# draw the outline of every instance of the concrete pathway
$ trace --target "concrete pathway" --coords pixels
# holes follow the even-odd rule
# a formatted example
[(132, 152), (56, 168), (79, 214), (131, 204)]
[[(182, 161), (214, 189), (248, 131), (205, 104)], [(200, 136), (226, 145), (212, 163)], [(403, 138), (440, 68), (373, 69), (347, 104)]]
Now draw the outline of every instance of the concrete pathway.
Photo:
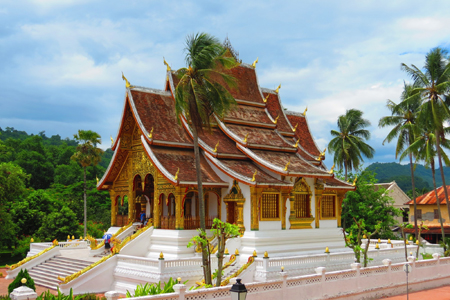
[[(409, 300), (425, 300), (429, 299), (436, 300), (446, 300), (450, 299), (450, 285), (448, 286), (443, 286), (438, 288), (427, 290), (425, 290), (417, 292), (409, 293)], [(406, 300), (408, 295), (404, 294), (400, 295), (391, 297), (384, 298), (382, 299), (397, 300)]]

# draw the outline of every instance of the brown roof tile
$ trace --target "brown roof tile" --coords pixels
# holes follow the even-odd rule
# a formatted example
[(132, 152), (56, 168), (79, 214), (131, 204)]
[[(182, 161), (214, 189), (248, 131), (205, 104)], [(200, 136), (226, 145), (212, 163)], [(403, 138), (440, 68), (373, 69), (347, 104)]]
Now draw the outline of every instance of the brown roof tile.
[(237, 173), (249, 178), (252, 178), (256, 170), (257, 172), (255, 179), (258, 184), (264, 183), (271, 184), (275, 184), (284, 183), (283, 181), (279, 180), (268, 174), (256, 166), (252, 161), (234, 160), (223, 159), (219, 161), (228, 168), (232, 170)]
[(199, 138), (204, 142), (210, 147), (214, 149), (218, 141), (219, 145), (217, 151), (217, 152), (221, 154), (225, 154), (242, 155), (242, 153), (236, 147), (236, 143), (229, 138), (218, 128), (214, 128), (211, 133), (207, 132), (206, 129), (203, 133), (199, 133)]
[(286, 143), (280, 136), (278, 136), (274, 130), (245, 126), (231, 124), (227, 124), (226, 127), (231, 131), (237, 135), (244, 139), (248, 133), (248, 140), (249, 147), (260, 145), (263, 146), (280, 147), (293, 148), (291, 144)]
[(273, 125), (273, 123), (269, 118), (264, 108), (242, 105), (237, 105), (236, 109), (230, 111), (226, 116), (226, 118), (234, 119), (237, 120), (255, 122), (268, 124)]
[[(274, 94), (270, 93), (266, 105), (267, 109), (269, 112), (272, 118), (275, 119), (279, 116), (277, 123), (277, 129), (281, 132), (285, 132), (292, 133), (292, 129), (290, 127), (288, 123), (288, 121), (283, 113), (278, 96)], [(269, 94), (268, 93), (264, 93), (264, 97), (265, 97)]]
[(174, 101), (170, 94), (164, 95), (156, 93), (131, 90), (132, 98), (140, 119), (146, 130), (150, 133), (153, 127), (153, 140), (188, 144), (192, 144), (192, 141), (184, 129), (179, 124), (176, 118)]
[(316, 145), (310, 132), (307, 123), (306, 118), (302, 116), (297, 115), (293, 115), (289, 110), (286, 114), (293, 128), (298, 124), (297, 128), (295, 132), (296, 139), (300, 140), (299, 142), (302, 147), (312, 155), (319, 156), (320, 152)]
[[(436, 198), (434, 190), (433, 190), (429, 192), (416, 198), (416, 204), (419, 205), (429, 205), (436, 204)], [(438, 198), (440, 202), (440, 204), (446, 205), (445, 193), (444, 192), (443, 186), (442, 186), (438, 188), (437, 189)], [(411, 205), (415, 202), (412, 200), (408, 202), (405, 204)], [(450, 186), (447, 185), (447, 191), (449, 195), (450, 193)]]
[(342, 188), (346, 188), (350, 190), (352, 190), (357, 189), (350, 183), (349, 183), (336, 179), (338, 178), (332, 177), (334, 178), (328, 178), (324, 181), (326, 181), (326, 185), (329, 186)]

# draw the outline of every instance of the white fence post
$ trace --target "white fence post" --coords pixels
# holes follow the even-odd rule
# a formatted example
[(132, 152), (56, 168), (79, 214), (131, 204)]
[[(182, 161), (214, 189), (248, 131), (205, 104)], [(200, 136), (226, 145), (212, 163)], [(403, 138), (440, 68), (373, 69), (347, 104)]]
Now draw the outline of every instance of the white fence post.
[(264, 271), (268, 271), (268, 267), (269, 257), (263, 257), (263, 269)]
[(283, 271), (279, 273), (283, 281), (282, 284), (282, 300), (287, 300), (287, 279), (288, 273)]
[(105, 298), (106, 296), (107, 300), (118, 300), (120, 296), (120, 293), (119, 293), (115, 291), (109, 291), (105, 293)]
[(389, 259), (384, 259), (382, 262), (384, 266), (388, 266), (388, 270), (387, 271), (389, 282), (391, 282), (392, 285), (392, 281), (391, 279), (392, 275), (391, 268), (392, 261)]
[(351, 265), (351, 269), (354, 270), (356, 270), (356, 287), (357, 291), (359, 291), (361, 290), (360, 283), (360, 272), (361, 264), (359, 263), (352, 263)]
[(183, 300), (185, 299), (186, 285), (180, 283), (173, 286), (175, 293), (179, 294), (179, 300)]
[(324, 267), (316, 267), (315, 270), (317, 274), (321, 275), (321, 296), (325, 295), (324, 294), (325, 286), (325, 276), (326, 268)]
[(433, 258), (437, 260), (437, 265), (441, 264), (440, 263), (440, 254), (439, 253), (435, 253), (431, 256), (433, 256)]
[(37, 298), (37, 293), (32, 289), (26, 286), (21, 286), (17, 288), (13, 290), (14, 291), (10, 294), (10, 298), (13, 300), (33, 300)]
[(164, 258), (159, 258), (158, 263), (158, 267), (159, 273), (163, 273), (164, 272), (165, 264)]

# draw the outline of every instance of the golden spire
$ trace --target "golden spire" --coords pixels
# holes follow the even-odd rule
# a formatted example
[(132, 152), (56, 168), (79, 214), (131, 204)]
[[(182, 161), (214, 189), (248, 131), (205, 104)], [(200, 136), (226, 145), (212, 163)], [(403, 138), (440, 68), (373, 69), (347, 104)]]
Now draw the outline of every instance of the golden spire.
[(111, 146), (115, 145), (114, 144), (114, 140), (112, 136), (110, 136), (111, 142)]
[(178, 169), (173, 179), (176, 181), (178, 180), (179, 168)]
[(171, 71), (171, 69), (168, 63), (166, 62), (164, 57), (163, 56), (164, 65), (166, 65), (167, 69), (167, 71)]
[(254, 182), (256, 181), (257, 170), (255, 170), (255, 173), (254, 173), (251, 181)]
[(331, 174), (335, 173), (334, 172), (335, 164), (333, 164), (333, 165), (328, 173)]
[(352, 186), (355, 186), (356, 184), (357, 179), (357, 175), (356, 175), (354, 180), (352, 184)]
[(149, 139), (153, 139), (153, 134), (154, 128), (153, 126), (149, 134), (148, 135)]
[(247, 133), (244, 138), (244, 141), (242, 142), (247, 143), (248, 141), (248, 137), (249, 133)]
[(256, 68), (256, 64), (258, 63), (258, 58), (253, 62), (252, 67), (255, 68)]
[(315, 158), (315, 160), (321, 162), (323, 160), (323, 156), (318, 156), (320, 157)]
[(215, 146), (214, 150), (212, 151), (215, 153), (217, 153), (219, 144), (220, 141), (219, 140)]
[(96, 175), (97, 186), (99, 184), (99, 180), (97, 176)]
[(275, 124), (277, 124), (278, 118), (279, 120), (279, 115), (278, 115), (273, 122)]
[(306, 111), (307, 113), (308, 108), (306, 107), (302, 115), (305, 116), (306, 116)]
[(280, 87), (281, 89), (281, 84), (276, 88), (275, 92), (278, 94), (279, 92)]
[(284, 169), (284, 171), (287, 171), (288, 169), (289, 164), (290, 166), (290, 158), (286, 165)]
[(327, 148), (325, 148), (321, 154), (320, 152), (320, 156), (325, 156), (325, 153)]
[(125, 80), (126, 84), (126, 88), (130, 88), (131, 86), (129, 82), (124, 75), (122, 71), (122, 79)]
[(269, 93), (263, 100), (264, 104), (265, 103), (267, 102), (270, 95)]
[(295, 132), (298, 126), (298, 122), (293, 129), (293, 132)]
[(301, 139), (298, 139), (295, 144), (295, 145), (292, 146), (296, 148), (297, 148), (299, 143), (299, 140)]

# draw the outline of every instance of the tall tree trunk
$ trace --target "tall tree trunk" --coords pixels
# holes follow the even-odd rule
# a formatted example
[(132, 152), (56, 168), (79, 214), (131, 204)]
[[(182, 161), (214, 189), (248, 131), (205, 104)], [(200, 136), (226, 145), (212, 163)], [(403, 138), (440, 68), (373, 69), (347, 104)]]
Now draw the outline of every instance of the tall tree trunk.
[[(198, 189), (199, 206), (200, 224), (201, 231), (200, 238), (206, 239), (205, 210), (202, 183), (200, 161), (200, 154), (198, 142), (198, 134), (196, 126), (192, 126), (194, 146), (195, 161)], [(202, 253), (203, 269), (205, 281), (205, 285), (212, 285), (211, 273), (211, 269), (209, 255), (208, 243), (207, 246), (202, 248)]]
[(345, 181), (347, 181), (347, 163), (348, 162), (344, 161), (345, 176)]
[[(443, 243), (445, 240), (445, 232), (444, 230), (442, 216), (440, 206), (440, 202), (438, 197), (436, 184), (435, 177), (435, 168), (434, 159), (432, 159), (431, 162), (431, 166), (433, 182), (433, 186), (435, 194), (437, 207), (438, 211), (439, 222), (441, 227), (442, 239)], [(444, 250), (445, 252), (445, 249)]]
[(440, 138), (439, 131), (437, 130), (435, 130), (436, 140), (436, 148), (438, 156), (438, 161), (443, 184), (442, 186), (443, 186), (446, 202), (448, 213), (449, 218), (450, 216), (450, 205), (448, 196), (448, 192), (446, 186), (444, 172), (442, 164), (441, 153), (440, 142)]
[[(409, 153), (410, 163), (411, 176), (412, 186), (413, 199), (414, 209), (414, 220), (415, 236), (417, 239), (418, 233), (417, 220), (416, 215), (417, 217), (417, 212), (416, 193), (415, 188), (414, 171), (412, 159), (412, 153)], [(411, 146), (412, 141), (411, 140), (411, 135), (409, 138), (409, 145)]]
[(87, 234), (87, 210), (86, 187), (86, 167), (84, 167), (84, 238), (86, 238)]

